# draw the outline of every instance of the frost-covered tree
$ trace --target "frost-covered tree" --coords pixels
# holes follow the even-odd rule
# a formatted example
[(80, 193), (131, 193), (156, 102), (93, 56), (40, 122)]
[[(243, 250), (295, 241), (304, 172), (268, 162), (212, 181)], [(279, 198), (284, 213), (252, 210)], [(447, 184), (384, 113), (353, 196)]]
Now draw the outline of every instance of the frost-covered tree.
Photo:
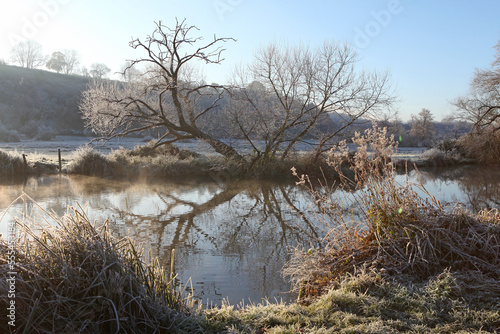
[(42, 48), (41, 44), (35, 41), (31, 40), (27, 40), (25, 41), (21, 41), (14, 45), (11, 51), (11, 55), (12, 61), (22, 67), (30, 69), (35, 69), (40, 67), (46, 63), (46, 58), (42, 52)]
[(53, 52), (51, 57), (47, 63), (46, 66), (47, 68), (55, 71), (59, 74), (63, 69), (65, 65), (65, 61), (63, 53), (59, 52)]
[[(131, 47), (144, 53), (144, 57), (130, 61), (124, 72), (125, 76), (137, 66), (143, 66), (147, 69), (139, 76), (129, 76), (133, 81), (122, 83), (107, 81), (95, 81), (83, 95), (81, 109), (87, 127), (106, 138), (110, 138), (150, 130), (159, 129), (164, 134), (157, 140), (157, 146), (185, 139), (200, 139), (211, 145), (215, 151), (223, 155), (244, 162), (243, 158), (234, 148), (204, 131), (202, 118), (212, 112), (222, 97), (224, 89), (220, 86), (205, 84), (197, 75), (196, 64), (219, 64), (222, 60), (221, 55), (224, 50), (221, 45), (231, 39), (215, 37), (204, 44), (201, 37), (191, 37), (198, 28), (188, 25), (183, 21), (177, 21), (173, 29), (158, 22), (153, 33), (144, 40), (136, 39), (130, 42)], [(203, 106), (198, 102), (205, 96), (215, 96), (210, 104)]]
[(490, 68), (485, 70), (477, 69), (474, 75), (470, 87), (470, 91), (468, 95), (456, 99), (453, 103), (461, 112), (460, 117), (464, 120), (474, 123), (473, 131), (479, 133), (486, 129), (496, 132), (500, 129), (500, 40), (495, 47), (497, 51), (495, 58)]
[(411, 115), (411, 125), (410, 136), (414, 138), (419, 146), (432, 146), (436, 133), (434, 119), (432, 114), (429, 109), (423, 108), (418, 115)]
[[(239, 81), (234, 84), (240, 89), (233, 89), (231, 104), (227, 107), (228, 117), (253, 147), (257, 159), (275, 157), (279, 152), (282, 159), (286, 158), (295, 145), (315, 132), (314, 136), (319, 139), (318, 151), (322, 149), (324, 144), (362, 118), (373, 118), (382, 110), (389, 108), (395, 100), (391, 87), (389, 74), (365, 71), (358, 69), (358, 59), (355, 49), (348, 44), (325, 41), (321, 46), (313, 48), (303, 45), (294, 46), (271, 44), (257, 50), (252, 63), (236, 72), (234, 76)], [(321, 127), (322, 122), (332, 122), (330, 118), (339, 119), (335, 127)], [(258, 145), (263, 141), (264, 145)]]

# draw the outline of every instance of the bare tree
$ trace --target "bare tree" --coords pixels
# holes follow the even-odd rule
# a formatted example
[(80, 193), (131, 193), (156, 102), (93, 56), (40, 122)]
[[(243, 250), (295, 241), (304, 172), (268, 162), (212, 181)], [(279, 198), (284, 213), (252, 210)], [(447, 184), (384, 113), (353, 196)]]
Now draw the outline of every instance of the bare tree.
[(430, 110), (423, 108), (417, 116), (413, 115), (411, 117), (411, 125), (410, 136), (414, 137), (418, 142), (419, 145), (430, 146), (434, 140), (436, 132), (435, 129), (435, 124), (433, 120), (433, 116)]
[(483, 70), (477, 69), (470, 86), (470, 93), (466, 96), (457, 98), (452, 104), (456, 106), (461, 112), (460, 119), (474, 123), (473, 132), (480, 133), (486, 129), (496, 132), (500, 129), (500, 40), (495, 47), (497, 51), (495, 59), (490, 69)]
[[(335, 115), (343, 120), (336, 129), (329, 133), (322, 133), (318, 136), (320, 140), (318, 150), (322, 149), (324, 144), (361, 118), (373, 117), (383, 108), (390, 107), (395, 100), (391, 91), (388, 74), (370, 73), (356, 70), (355, 66), (358, 60), (355, 50), (348, 45), (326, 41), (323, 45), (311, 51), (305, 46), (283, 47), (273, 44), (257, 51), (253, 63), (234, 74), (240, 80), (234, 86), (246, 87), (232, 90), (232, 101), (228, 108), (229, 117), (252, 147), (255, 154), (255, 160), (277, 156), (277, 152), (282, 152), (281, 158), (285, 159), (297, 143), (304, 139), (318, 123), (331, 115)], [(247, 86), (250, 80), (258, 81), (260, 85)]]
[(142, 74), (140, 70), (133, 66), (131, 61), (128, 61), (123, 65), (121, 74), (124, 81), (129, 82), (133, 82), (139, 80)]
[(76, 73), (82, 76), (87, 77), (91, 77), (91, 76), (88, 70), (85, 66), (83, 66), (78, 69), (77, 69)]
[(101, 63), (93, 63), (90, 68), (90, 70), (89, 72), (92, 77), (96, 79), (102, 79), (106, 77), (107, 75), (111, 70), (105, 64)]
[[(153, 129), (159, 129), (165, 132), (157, 141), (157, 146), (183, 139), (198, 138), (210, 144), (216, 152), (244, 163), (243, 157), (231, 146), (203, 131), (201, 119), (215, 109), (223, 94), (223, 87), (205, 84), (196, 78), (196, 65), (199, 61), (204, 64), (219, 64), (222, 60), (221, 55), (224, 49), (219, 45), (232, 39), (215, 37), (207, 43), (202, 43), (201, 37), (191, 37), (191, 33), (198, 28), (187, 25), (185, 21), (176, 21), (175, 28), (170, 28), (158, 22), (153, 33), (143, 41), (138, 39), (131, 41), (130, 46), (135, 49), (145, 51), (145, 57), (131, 61), (125, 70), (126, 72), (138, 65), (143, 65), (147, 70), (135, 81), (123, 83), (95, 81), (84, 94), (81, 109), (87, 126), (106, 138), (110, 138)], [(205, 96), (213, 96), (212, 102), (207, 106), (201, 107), (198, 101)]]
[(77, 51), (75, 50), (70, 50), (66, 49), (62, 51), (61, 51), (64, 61), (64, 65), (62, 70), (64, 74), (70, 74), (74, 73), (76, 69), (80, 62), (80, 57)]
[(31, 69), (35, 69), (40, 67), (46, 63), (46, 58), (42, 52), (42, 47), (39, 43), (32, 40), (27, 40), (19, 42), (12, 47), (11, 53), (12, 61), (18, 64), (22, 67)]

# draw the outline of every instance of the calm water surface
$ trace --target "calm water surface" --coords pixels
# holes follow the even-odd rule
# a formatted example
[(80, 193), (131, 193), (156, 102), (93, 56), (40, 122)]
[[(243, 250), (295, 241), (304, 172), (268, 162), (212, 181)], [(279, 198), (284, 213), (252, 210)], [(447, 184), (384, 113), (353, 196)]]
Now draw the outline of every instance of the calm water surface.
[[(191, 277), (195, 297), (206, 303), (219, 304), (225, 299), (234, 304), (243, 300), (259, 302), (262, 298), (292, 300), (297, 297), (289, 293), (290, 285), (281, 275), (281, 270), (288, 256), (290, 248), (299, 245), (308, 247), (323, 234), (325, 228), (316, 221), (310, 195), (302, 188), (293, 184), (277, 184), (262, 182), (249, 182), (189, 184), (118, 182), (89, 177), (73, 176), (49, 176), (37, 178), (31, 178), (22, 183), (4, 182), (0, 187), (0, 210), (7, 208), (13, 200), (24, 192), (43, 208), (61, 215), (67, 212), (67, 206), (82, 205), (92, 221), (103, 222), (108, 218), (113, 232), (117, 237), (130, 236), (154, 256), (159, 257), (162, 264), (169, 269), (171, 249), (175, 248), (175, 270), (178, 275), (176, 283), (185, 285)], [(421, 181), (428, 191), (442, 201), (459, 201), (464, 203), (472, 210), (483, 208), (500, 208), (500, 170), (473, 168), (437, 169), (411, 173), (409, 179), (414, 182)], [(9, 216), (0, 221), (0, 233), (6, 234)], [(10, 211), (20, 210), (24, 204), (19, 203), (11, 207)], [(36, 206), (27, 202), (28, 210), (37, 211)], [(398, 180), (404, 181), (407, 176), (398, 176)]]

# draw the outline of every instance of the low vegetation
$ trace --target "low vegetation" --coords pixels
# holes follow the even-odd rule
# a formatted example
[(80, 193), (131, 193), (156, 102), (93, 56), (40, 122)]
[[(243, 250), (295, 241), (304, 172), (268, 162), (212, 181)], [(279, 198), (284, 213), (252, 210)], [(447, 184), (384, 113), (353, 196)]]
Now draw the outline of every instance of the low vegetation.
[(472, 134), (460, 138), (460, 143), (467, 155), (473, 158), (481, 165), (498, 165), (500, 162), (500, 132), (492, 128), (487, 128), (480, 133)]
[(231, 180), (244, 178), (253, 179), (267, 179), (289, 181), (293, 181), (293, 177), (290, 173), (290, 168), (295, 165), (301, 171), (309, 171), (311, 175), (322, 176), (325, 170), (332, 169), (327, 165), (325, 157), (315, 158), (311, 155), (295, 156), (286, 160), (273, 159), (253, 165), (243, 164), (239, 161), (218, 156), (208, 156), (184, 149), (180, 149), (173, 144), (156, 147), (153, 141), (145, 145), (138, 146), (131, 150), (119, 149), (107, 155), (98, 152), (90, 147), (81, 147), (74, 155), (71, 163), (66, 171), (71, 174), (76, 174), (115, 178), (136, 177), (148, 179), (158, 179), (174, 181), (181, 180), (212, 180), (216, 179)]
[[(0, 271), (2, 277), (9, 277), (8, 272), (15, 271), (15, 284), (16, 332), (43, 333), (167, 333), (179, 331), (189, 333), (198, 331), (195, 312), (189, 304), (189, 298), (174, 290), (171, 278), (155, 259), (147, 264), (140, 249), (129, 239), (116, 240), (111, 235), (106, 221), (100, 227), (91, 222), (79, 207), (61, 218), (43, 211), (43, 215), (21, 218), (13, 217), (17, 222), (18, 240), (15, 246), (15, 270), (10, 270), (6, 254), (14, 254), (5, 239), (0, 239)], [(0, 312), (2, 326), (6, 325), (7, 311), (2, 305)], [(8, 281), (4, 279), (0, 282), (1, 291), (8, 291)], [(36, 205), (28, 196), (24, 195), (20, 200)], [(8, 305), (7, 294), (2, 294), (1, 299), (3, 305)]]
[(85, 146), (78, 149), (74, 154), (73, 160), (71, 164), (68, 169), (68, 172), (72, 174), (88, 175), (93, 176), (111, 176), (117, 173), (116, 172), (112, 162), (104, 155), (96, 151), (90, 146)]
[(20, 175), (26, 172), (26, 170), (23, 161), (20, 157), (15, 156), (15, 155), (2, 150), (0, 150), (0, 177), (9, 176), (11, 177)]
[[(398, 282), (389, 277), (371, 272), (360, 272), (355, 275), (345, 275), (335, 285), (309, 305), (295, 303), (289, 305), (267, 302), (257, 305), (241, 305), (237, 307), (229, 305), (205, 311), (214, 326), (221, 328), (221, 332), (232, 333), (447, 333), (495, 333), (500, 327), (500, 311), (494, 305), (499, 301), (483, 290), (481, 293), (470, 293), (461, 289), (463, 282), (450, 271), (444, 271), (439, 275), (418, 283)], [(473, 298), (482, 298), (479, 302)]]
[[(337, 191), (315, 190), (306, 176), (301, 176), (299, 182), (309, 186), (315, 197), (320, 213), (317, 218), (330, 228), (320, 248), (296, 249), (284, 271), (293, 281), (301, 303), (315, 307), (330, 297), (341, 298), (334, 305), (334, 309), (350, 313), (361, 327), (353, 332), (423, 332), (494, 331), (500, 329), (500, 213), (496, 210), (482, 211), (474, 215), (459, 205), (443, 205), (418, 184), (398, 184), (394, 177), (394, 166), (388, 157), (396, 146), (386, 135), (385, 131), (374, 129), (353, 138), (358, 150), (350, 155), (345, 145), (340, 145), (330, 158), (330, 164), (341, 176), (340, 186), (346, 195), (339, 199)], [(346, 158), (353, 174), (346, 175), (344, 167)], [(430, 298), (429, 289), (434, 289), (437, 294)], [(368, 325), (365, 319), (374, 316)], [(374, 154), (367, 154), (370, 147)], [(439, 296), (440, 301), (431, 299)], [(346, 285), (356, 287), (346, 289)], [(404, 291), (405, 297), (399, 296)]]

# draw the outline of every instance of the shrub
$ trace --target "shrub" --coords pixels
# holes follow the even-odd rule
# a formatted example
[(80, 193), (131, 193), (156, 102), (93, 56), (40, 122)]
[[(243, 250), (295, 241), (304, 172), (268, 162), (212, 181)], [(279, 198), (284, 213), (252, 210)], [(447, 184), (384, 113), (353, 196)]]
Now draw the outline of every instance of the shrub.
[(8, 129), (0, 120), (0, 141), (5, 142), (19, 142), (20, 140), (20, 136), (17, 130)]
[(45, 126), (40, 126), (35, 137), (36, 140), (45, 141), (49, 141), (55, 138), (57, 134), (56, 133), (52, 128)]
[(172, 144), (164, 144), (160, 146), (155, 147), (157, 140), (151, 140), (145, 145), (136, 146), (134, 149), (126, 151), (120, 152), (123, 154), (134, 157), (134, 156), (145, 157), (156, 157), (160, 155), (167, 156), (174, 156), (181, 160), (190, 158), (194, 158), (201, 157), (201, 155), (195, 152), (185, 149), (179, 149), (176, 145)]
[(496, 131), (492, 128), (486, 128), (480, 133), (472, 133), (460, 138), (460, 144), (464, 149), (467, 155), (475, 159), (479, 163), (485, 165), (498, 165), (500, 162), (500, 131)]

